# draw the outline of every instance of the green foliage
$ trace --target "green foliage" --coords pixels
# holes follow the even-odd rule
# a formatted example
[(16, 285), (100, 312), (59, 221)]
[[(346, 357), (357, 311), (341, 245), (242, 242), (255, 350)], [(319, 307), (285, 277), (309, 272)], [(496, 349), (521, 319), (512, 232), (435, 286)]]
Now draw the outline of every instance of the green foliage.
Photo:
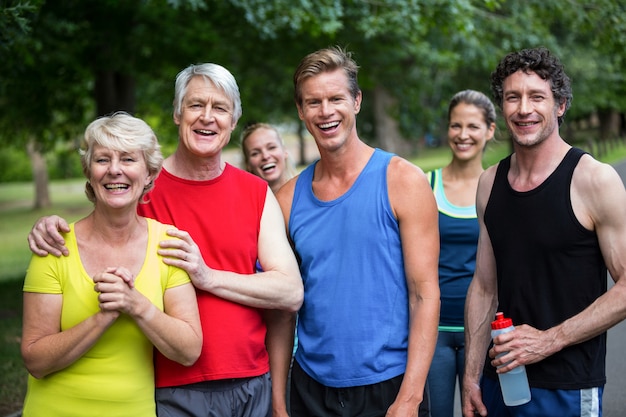
[(374, 91), (380, 87), (392, 95), (397, 104), (388, 112), (399, 121), (404, 136), (417, 141), (427, 132), (438, 134), (444, 124), (447, 101), (459, 89), (472, 88), (489, 93), (488, 77), (498, 60), (510, 50), (543, 45), (560, 55), (573, 79), (575, 99), (568, 118), (581, 119), (600, 109), (626, 110), (626, 6), (621, 0), (523, 0), (402, 0), (374, 1), (348, 0), (162, 0), (121, 2), (114, 0), (55, 1), (25, 0), (8, 3), (0, 13), (0, 110), (0, 143), (21, 147), (30, 139), (36, 139), (44, 149), (54, 149), (61, 142), (71, 142), (95, 116), (122, 107), (151, 122), (161, 141), (170, 148), (178, 136), (171, 119), (173, 82), (178, 70), (194, 62), (217, 62), (229, 68), (240, 84), (244, 113), (241, 125), (251, 120), (279, 123), (297, 121), (293, 100), (292, 72), (300, 59), (312, 50), (336, 44), (350, 48), (361, 67), (360, 82), (366, 96), (358, 126), (365, 138), (375, 141)]
[[(50, 151), (46, 153), (46, 159), (49, 171), (49, 178), (53, 180), (62, 179), (79, 178), (83, 176), (82, 169), (78, 153), (74, 147), (70, 147), (66, 143), (58, 142)], [(31, 181), (33, 176), (31, 164), (24, 150), (8, 146), (0, 154), (0, 183)]]
[(269, 0), (230, 0), (234, 6), (244, 9), (244, 16), (247, 22), (258, 29), (261, 38), (277, 38), (279, 33), (285, 30), (308, 33), (314, 37), (324, 34), (333, 34), (343, 25), (342, 20), (344, 16), (344, 8), (341, 2), (337, 0)]
[(30, 162), (24, 152), (7, 146), (0, 154), (0, 166), (4, 167), (0, 171), (0, 183), (18, 181), (30, 181), (32, 178), (32, 168), (31, 170)]
[(0, 56), (10, 50), (11, 46), (18, 40), (26, 36), (31, 31), (31, 14), (36, 11), (37, 6), (30, 3), (24, 3), (20, 1), (3, 1), (0, 10)]

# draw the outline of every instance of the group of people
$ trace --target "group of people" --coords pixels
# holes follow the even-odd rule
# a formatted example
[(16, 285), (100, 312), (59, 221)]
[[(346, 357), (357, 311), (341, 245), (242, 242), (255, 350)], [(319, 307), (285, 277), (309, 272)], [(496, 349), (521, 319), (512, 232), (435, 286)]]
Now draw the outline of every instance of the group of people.
[[(216, 64), (192, 65), (177, 74), (173, 116), (180, 133), (176, 151), (163, 162), (154, 135), (144, 122), (123, 113), (97, 119), (87, 129), (82, 159), (94, 212), (71, 225), (56, 215), (38, 220), (28, 238), (34, 254), (25, 281), (23, 353), (30, 375), (23, 415), (89, 415), (186, 416), (451, 416), (456, 381), (461, 386), (463, 416), (601, 416), (607, 329), (626, 318), (626, 190), (614, 169), (564, 141), (558, 130), (572, 99), (571, 83), (558, 59), (544, 48), (524, 49), (504, 56), (491, 76), (491, 87), (513, 143), (513, 154), (484, 171), (481, 157), (496, 128), (496, 108), (485, 94), (467, 89), (456, 94), (449, 103), (447, 136), (453, 159), (445, 167), (426, 173), (401, 157), (370, 146), (360, 139), (355, 122), (364, 98), (358, 84), (358, 66), (347, 51), (334, 46), (305, 55), (293, 75), (296, 112), (316, 142), (321, 157), (297, 175), (289, 172), (287, 153), (277, 131), (270, 125), (256, 123), (243, 130), (242, 148), (249, 173), (223, 162), (221, 155), (242, 113), (237, 84), (230, 72)], [(496, 375), (526, 365), (532, 396), (530, 403), (514, 407), (504, 406)], [(489, 325), (498, 310), (514, 320), (516, 329), (491, 341)], [(607, 290), (607, 268), (616, 285)], [(299, 339), (292, 365), (294, 333)]]

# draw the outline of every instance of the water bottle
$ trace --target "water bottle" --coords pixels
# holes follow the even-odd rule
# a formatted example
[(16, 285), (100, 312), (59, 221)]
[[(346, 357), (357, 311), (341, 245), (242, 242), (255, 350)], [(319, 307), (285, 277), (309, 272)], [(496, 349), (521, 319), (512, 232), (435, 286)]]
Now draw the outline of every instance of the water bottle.
[[(504, 402), (508, 406), (516, 406), (524, 404), (530, 401), (531, 397), (526, 371), (524, 365), (517, 367), (510, 371), (498, 374), (499, 379)], [(505, 318), (503, 312), (497, 312), (495, 321), (491, 322), (491, 333), (492, 339), (500, 334), (512, 331), (514, 327), (510, 318)], [(500, 353), (498, 357), (505, 355), (507, 353)]]

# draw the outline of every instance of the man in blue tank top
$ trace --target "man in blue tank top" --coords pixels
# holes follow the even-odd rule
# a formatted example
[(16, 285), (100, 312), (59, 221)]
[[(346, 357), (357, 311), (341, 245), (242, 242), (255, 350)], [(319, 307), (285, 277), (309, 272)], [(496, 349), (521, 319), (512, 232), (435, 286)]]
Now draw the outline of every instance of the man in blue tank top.
[(299, 338), (291, 379), (291, 416), (416, 416), (428, 416), (428, 400), (425, 384), (436, 341), (439, 310), (439, 294), (437, 270), (439, 250), (436, 203), (424, 173), (417, 167), (402, 158), (369, 146), (359, 139), (356, 127), (356, 116), (360, 110), (362, 95), (357, 82), (357, 66), (349, 54), (340, 48), (329, 48), (312, 53), (302, 60), (294, 75), (295, 99), (299, 116), (315, 139), (321, 158), (282, 187), (277, 196), (283, 210), (289, 234), (298, 257), (305, 288), (304, 303), (299, 313), (297, 333)]
[[(490, 78), (495, 103), (500, 106), (513, 143), (514, 153), (484, 172), (480, 180), (477, 195), (477, 211), (480, 228), (476, 271), (468, 292), (466, 303), (466, 366), (464, 378), (463, 416), (540, 416), (573, 415), (586, 417), (601, 416), (602, 394), (605, 382), (606, 330), (626, 318), (626, 192), (619, 176), (612, 167), (573, 147), (560, 137), (559, 128), (572, 99), (570, 81), (558, 59), (543, 47), (511, 53), (502, 60)], [(501, 396), (497, 375), (511, 370), (525, 364), (531, 389), (531, 402), (519, 406), (505, 407)], [(515, 331), (497, 336), (490, 347), (490, 324), (497, 310), (512, 318)], [(607, 291), (607, 268), (616, 284)]]

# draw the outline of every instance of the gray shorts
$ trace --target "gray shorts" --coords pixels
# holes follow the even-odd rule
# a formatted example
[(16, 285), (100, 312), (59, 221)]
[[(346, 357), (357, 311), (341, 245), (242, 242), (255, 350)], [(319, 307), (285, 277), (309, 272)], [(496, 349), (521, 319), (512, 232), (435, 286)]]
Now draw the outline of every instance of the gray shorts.
[(256, 377), (210, 381), (174, 387), (157, 388), (155, 394), (158, 417), (271, 417), (272, 412), (271, 393), (271, 384), (270, 373)]

